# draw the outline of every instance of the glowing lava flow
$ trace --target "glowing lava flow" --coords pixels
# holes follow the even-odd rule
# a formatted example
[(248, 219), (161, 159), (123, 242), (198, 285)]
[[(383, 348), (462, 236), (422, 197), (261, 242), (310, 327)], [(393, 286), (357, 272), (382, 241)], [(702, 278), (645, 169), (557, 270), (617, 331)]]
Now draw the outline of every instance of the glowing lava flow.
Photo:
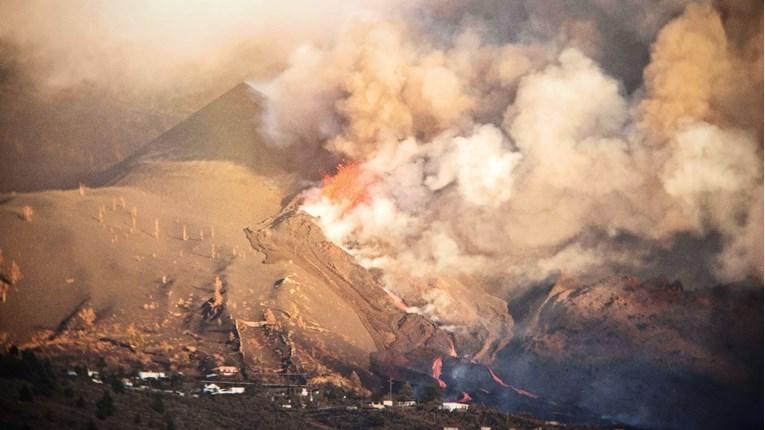
[(432, 377), (437, 380), (438, 384), (442, 389), (446, 388), (447, 384), (441, 378), (443, 363), (442, 357), (437, 357), (432, 364)]
[(493, 370), (489, 367), (487, 367), (489, 373), (494, 382), (503, 387), (510, 388), (511, 388), (510, 385), (506, 384), (500, 377), (495, 374)]
[(456, 402), (464, 403), (468, 403), (472, 401), (473, 400), (471, 396), (467, 393), (466, 392), (462, 392), (462, 397)]
[(454, 341), (450, 336), (449, 338), (450, 344), (450, 348), (449, 355), (452, 357), (457, 357), (457, 353)]
[(488, 372), (495, 383), (501, 386), (506, 388), (510, 388), (520, 395), (531, 398), (536, 399), (540, 397), (535, 394), (524, 389), (513, 386), (507, 384), (489, 367), (487, 367)]
[(526, 390), (522, 389), (523, 388), (512, 387), (512, 388), (517, 394), (535, 399), (539, 398), (539, 396)]
[(326, 176), (322, 179), (321, 194), (336, 206), (342, 207), (343, 213), (348, 212), (360, 204), (369, 200), (369, 187), (373, 181), (369, 174), (365, 174), (360, 164), (355, 163), (338, 166), (336, 174), (332, 176)]

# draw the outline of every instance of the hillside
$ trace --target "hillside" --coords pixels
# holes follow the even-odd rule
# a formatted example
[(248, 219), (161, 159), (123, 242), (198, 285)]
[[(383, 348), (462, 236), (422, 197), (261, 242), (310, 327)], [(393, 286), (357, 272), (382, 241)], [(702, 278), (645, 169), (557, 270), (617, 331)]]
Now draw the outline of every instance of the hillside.
[[(363, 268), (347, 251), (327, 240), (317, 221), (300, 209), (300, 191), (334, 162), (328, 153), (275, 146), (260, 137), (259, 97), (242, 83), (125, 160), (79, 189), (0, 195), (0, 272), (7, 289), (0, 307), (0, 348), (16, 344), (58, 362), (125, 370), (160, 370), (199, 380), (221, 365), (236, 367), (236, 380), (283, 386), (336, 386), (360, 396), (384, 393), (391, 378), (399, 388), (408, 383), (420, 397), (436, 392), (445, 399), (472, 402), (552, 420), (595, 423), (624, 422), (643, 427), (712, 428), (731, 423), (746, 426), (761, 409), (761, 389), (747, 381), (761, 381), (762, 343), (762, 290), (732, 285), (710, 290), (690, 290), (675, 282), (616, 276), (591, 284), (568, 278), (509, 297), (490, 293), (484, 279), (469, 276), (404, 278), (395, 295), (386, 288), (384, 273)], [(427, 291), (443, 295), (437, 314), (428, 311)], [(727, 394), (727, 402), (716, 401), (720, 393)]]

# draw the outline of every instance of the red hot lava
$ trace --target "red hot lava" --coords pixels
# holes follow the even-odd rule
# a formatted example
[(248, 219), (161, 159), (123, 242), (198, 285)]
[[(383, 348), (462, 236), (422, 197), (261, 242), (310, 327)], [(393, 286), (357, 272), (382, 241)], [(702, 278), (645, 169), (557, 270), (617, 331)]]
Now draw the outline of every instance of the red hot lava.
[(497, 384), (503, 387), (510, 388), (510, 385), (506, 384), (500, 377), (495, 374), (493, 370), (489, 367), (487, 367), (489, 373), (491, 377), (494, 381)]
[(468, 403), (472, 401), (473, 400), (471, 396), (467, 393), (466, 392), (462, 392), (462, 397), (456, 402), (463, 403)]
[(439, 356), (433, 361), (432, 366), (432, 377), (437, 380), (438, 384), (442, 389), (446, 388), (447, 384), (441, 378), (443, 363), (443, 359)]
[(513, 387), (512, 388), (517, 394), (535, 399), (537, 399), (539, 396), (535, 394), (521, 388)]
[(457, 353), (454, 341), (450, 335), (449, 339), (450, 343), (450, 348), (449, 355), (452, 357), (457, 357)]
[(520, 395), (535, 399), (540, 397), (535, 394), (524, 389), (513, 386), (507, 384), (489, 367), (487, 367), (488, 372), (495, 383), (501, 386), (506, 388), (510, 388)]
[(338, 166), (336, 174), (332, 176), (327, 175), (322, 179), (321, 194), (335, 205), (342, 205), (344, 212), (350, 211), (360, 204), (369, 200), (369, 187), (372, 183), (373, 179), (370, 174), (363, 171), (361, 165), (357, 163), (352, 163)]

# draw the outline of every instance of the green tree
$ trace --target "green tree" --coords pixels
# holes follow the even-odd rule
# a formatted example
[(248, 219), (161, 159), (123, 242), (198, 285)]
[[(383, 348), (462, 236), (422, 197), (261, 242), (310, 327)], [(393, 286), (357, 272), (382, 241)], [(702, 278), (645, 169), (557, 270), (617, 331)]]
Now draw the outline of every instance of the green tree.
[(171, 416), (166, 416), (166, 425), (165, 430), (176, 430), (175, 423), (174, 425), (174, 421)]
[(442, 399), (443, 389), (439, 385), (435, 384), (431, 384), (426, 387), (423, 391), (422, 398), (422, 402), (427, 403), (437, 403)]
[(110, 384), (112, 391), (116, 393), (121, 394), (125, 392), (125, 388), (124, 385), (121, 380), (118, 376), (112, 376), (110, 379)]
[(29, 402), (33, 401), (33, 396), (31, 391), (28, 385), (24, 384), (20, 387), (19, 392), (19, 399), (20, 401)]
[(113, 415), (115, 409), (113, 400), (108, 390), (106, 390), (103, 395), (96, 403), (96, 416), (100, 419), (104, 419), (108, 417)]
[(161, 395), (157, 394), (155, 394), (151, 405), (151, 408), (160, 414), (164, 412), (164, 404)]
[(398, 394), (398, 399), (404, 401), (408, 401), (413, 399), (414, 398), (413, 389), (411, 385), (407, 382), (405, 382), (402, 386)]

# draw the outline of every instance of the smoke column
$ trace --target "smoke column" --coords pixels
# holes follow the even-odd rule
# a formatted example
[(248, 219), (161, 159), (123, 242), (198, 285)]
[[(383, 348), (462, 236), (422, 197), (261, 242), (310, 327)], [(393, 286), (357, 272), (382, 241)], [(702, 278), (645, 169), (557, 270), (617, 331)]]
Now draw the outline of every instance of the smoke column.
[[(317, 217), (329, 238), (347, 249), (367, 267), (383, 269), (391, 289), (411, 301), (411, 280), (448, 277), (501, 290), (533, 284), (560, 274), (597, 277), (625, 271), (681, 276), (673, 267), (654, 262), (656, 253), (675, 252), (679, 236), (706, 244), (700, 265), (709, 273), (706, 284), (762, 277), (762, 28), (760, 6), (731, 2), (618, 2), (594, 2), (586, 12), (557, 1), (540, 8), (536, 2), (503, 2), (504, 16), (492, 2), (426, 2), (405, 13), (387, 17), (367, 16), (344, 25), (335, 44), (323, 47), (307, 44), (294, 51), (284, 72), (261, 88), (270, 99), (266, 125), (276, 145), (320, 144), (345, 157), (346, 169), (305, 192), (304, 210)], [(415, 293), (429, 305), (417, 309), (449, 323), (444, 310), (461, 297), (427, 290)]]

